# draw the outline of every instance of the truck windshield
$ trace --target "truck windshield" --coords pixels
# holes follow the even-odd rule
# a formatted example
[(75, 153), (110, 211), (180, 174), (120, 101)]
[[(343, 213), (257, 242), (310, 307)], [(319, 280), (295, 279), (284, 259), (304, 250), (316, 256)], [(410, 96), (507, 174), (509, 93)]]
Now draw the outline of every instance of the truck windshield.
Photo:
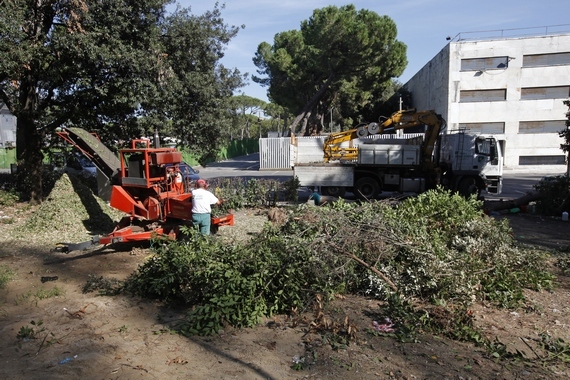
[(491, 149), (492, 145), (491, 143), (491, 139), (477, 139), (476, 148), (476, 153), (486, 155), (491, 155)]

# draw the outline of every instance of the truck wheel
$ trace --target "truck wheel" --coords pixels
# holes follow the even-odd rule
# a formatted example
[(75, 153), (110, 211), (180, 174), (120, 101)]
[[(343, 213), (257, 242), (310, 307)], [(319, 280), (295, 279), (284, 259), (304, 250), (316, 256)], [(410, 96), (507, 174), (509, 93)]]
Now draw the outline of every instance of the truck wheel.
[(358, 180), (355, 184), (354, 190), (355, 196), (359, 199), (364, 200), (369, 199), (373, 199), (377, 198), (380, 192), (380, 186), (376, 180), (369, 177), (365, 177)]
[(461, 180), (458, 185), (457, 190), (460, 195), (466, 198), (468, 198), (473, 195), (479, 196), (481, 190), (477, 184), (476, 178), (471, 177), (466, 177)]
[(328, 186), (322, 188), (323, 195), (326, 195), (338, 197), (342, 197), (345, 195), (346, 191), (345, 187), (337, 186)]

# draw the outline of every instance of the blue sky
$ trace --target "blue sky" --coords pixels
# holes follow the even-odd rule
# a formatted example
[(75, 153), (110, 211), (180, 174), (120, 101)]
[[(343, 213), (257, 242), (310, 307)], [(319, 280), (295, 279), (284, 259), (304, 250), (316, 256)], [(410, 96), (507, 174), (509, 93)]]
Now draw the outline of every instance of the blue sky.
[[(222, 12), (222, 17), (227, 24), (237, 26), (246, 25), (228, 45), (222, 62), (226, 67), (237, 68), (242, 73), (256, 74), (256, 68), (252, 60), (258, 45), (263, 41), (273, 44), (273, 36), (280, 32), (300, 28), (300, 23), (311, 16), (313, 10), (331, 5), (340, 6), (353, 3), (357, 9), (367, 9), (382, 15), (387, 15), (395, 21), (398, 29), (398, 39), (407, 45), (408, 66), (399, 80), (404, 84), (448, 43), (446, 37), (455, 37), (460, 33), (466, 37), (477, 36), (472, 32), (496, 31), (492, 35), (503, 31), (504, 35), (522, 34), (531, 35), (544, 34), (547, 26), (550, 31), (559, 31), (570, 32), (570, 20), (568, 16), (568, 0), (551, 0), (547, 1), (527, 0), (505, 0), (501, 1), (481, 0), (390, 0), (358, 0), (352, 1), (318, 0), (227, 0), (218, 2), (226, 5)], [(214, 8), (216, 0), (178, 0), (177, 3), (186, 8), (191, 8), (191, 13), (199, 15)], [(250, 80), (250, 85), (239, 90), (247, 95), (267, 101), (266, 90)], [(520, 31), (511, 31), (519, 28), (526, 28)], [(555, 25), (566, 25), (556, 29)]]

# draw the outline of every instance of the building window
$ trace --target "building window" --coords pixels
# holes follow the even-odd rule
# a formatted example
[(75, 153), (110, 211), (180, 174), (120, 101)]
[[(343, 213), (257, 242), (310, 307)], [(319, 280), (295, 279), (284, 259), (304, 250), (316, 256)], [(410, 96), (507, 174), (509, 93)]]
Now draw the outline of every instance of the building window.
[(570, 95), (570, 86), (558, 86), (554, 87), (541, 87), (525, 88), (521, 88), (521, 100), (526, 100), (549, 99), (567, 99)]
[(476, 134), (503, 134), (505, 129), (505, 122), (488, 122), (486, 123), (459, 123), (459, 128), (468, 132)]
[(524, 55), (523, 60), (522, 67), (534, 67), (547, 66), (566, 65), (570, 65), (570, 53), (553, 53), (549, 54)]
[(508, 60), (509, 60), (507, 56), (503, 56), (499, 57), (477, 58), (461, 59), (461, 71), (476, 71), (480, 70), (483, 71), (493, 69), (503, 69), (508, 67)]
[(551, 156), (519, 156), (519, 165), (565, 165), (565, 155), (553, 155)]
[(547, 121), (519, 121), (519, 133), (522, 134), (545, 133), (557, 133), (562, 130), (566, 128), (564, 120), (551, 120)]
[(460, 102), (483, 102), (498, 101), (502, 101), (506, 100), (506, 89), (495, 89), (493, 90), (464, 90), (460, 91)]

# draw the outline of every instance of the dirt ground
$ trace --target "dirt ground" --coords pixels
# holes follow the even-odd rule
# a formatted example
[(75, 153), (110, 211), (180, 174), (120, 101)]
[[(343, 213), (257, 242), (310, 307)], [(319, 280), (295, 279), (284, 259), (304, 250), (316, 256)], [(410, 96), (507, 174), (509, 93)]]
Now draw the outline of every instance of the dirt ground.
[[(95, 292), (83, 293), (82, 289), (89, 279), (102, 277), (123, 280), (141, 264), (150, 252), (144, 247), (130, 247), (63, 253), (51, 251), (52, 246), (10, 242), (10, 230), (15, 224), (0, 224), (4, 241), (0, 241), (0, 266), (11, 268), (16, 276), (0, 294), (0, 379), (232, 379), (565, 379), (570, 377), (570, 365), (546, 360), (534, 350), (543, 332), (570, 343), (570, 279), (553, 266), (552, 270), (558, 275), (556, 290), (526, 293), (532, 307), (521, 310), (497, 310), (478, 303), (473, 309), (477, 323), (489, 338), (505, 343), (510, 352), (521, 351), (529, 361), (499, 360), (475, 345), (432, 336), (421, 337), (416, 343), (399, 343), (392, 338), (371, 333), (372, 323), (377, 319), (378, 301), (353, 296), (337, 300), (324, 311), (328, 319), (339, 325), (347, 323), (355, 329), (357, 339), (347, 346), (339, 348), (325, 342), (326, 336), (307, 333), (313, 314), (293, 319), (281, 316), (265, 321), (255, 328), (238, 331), (230, 328), (213, 337), (183, 337), (172, 332), (170, 326), (184, 317), (183, 311), (168, 308), (159, 303), (125, 296), (100, 296)], [(570, 224), (557, 219), (525, 214), (502, 214), (496, 217), (508, 218), (513, 228), (516, 239), (526, 244), (537, 244), (560, 256), (570, 251)], [(242, 211), (235, 215), (236, 226), (222, 228), (219, 234), (251, 233), (268, 219), (265, 214)], [(291, 368), (296, 360), (303, 370)]]

